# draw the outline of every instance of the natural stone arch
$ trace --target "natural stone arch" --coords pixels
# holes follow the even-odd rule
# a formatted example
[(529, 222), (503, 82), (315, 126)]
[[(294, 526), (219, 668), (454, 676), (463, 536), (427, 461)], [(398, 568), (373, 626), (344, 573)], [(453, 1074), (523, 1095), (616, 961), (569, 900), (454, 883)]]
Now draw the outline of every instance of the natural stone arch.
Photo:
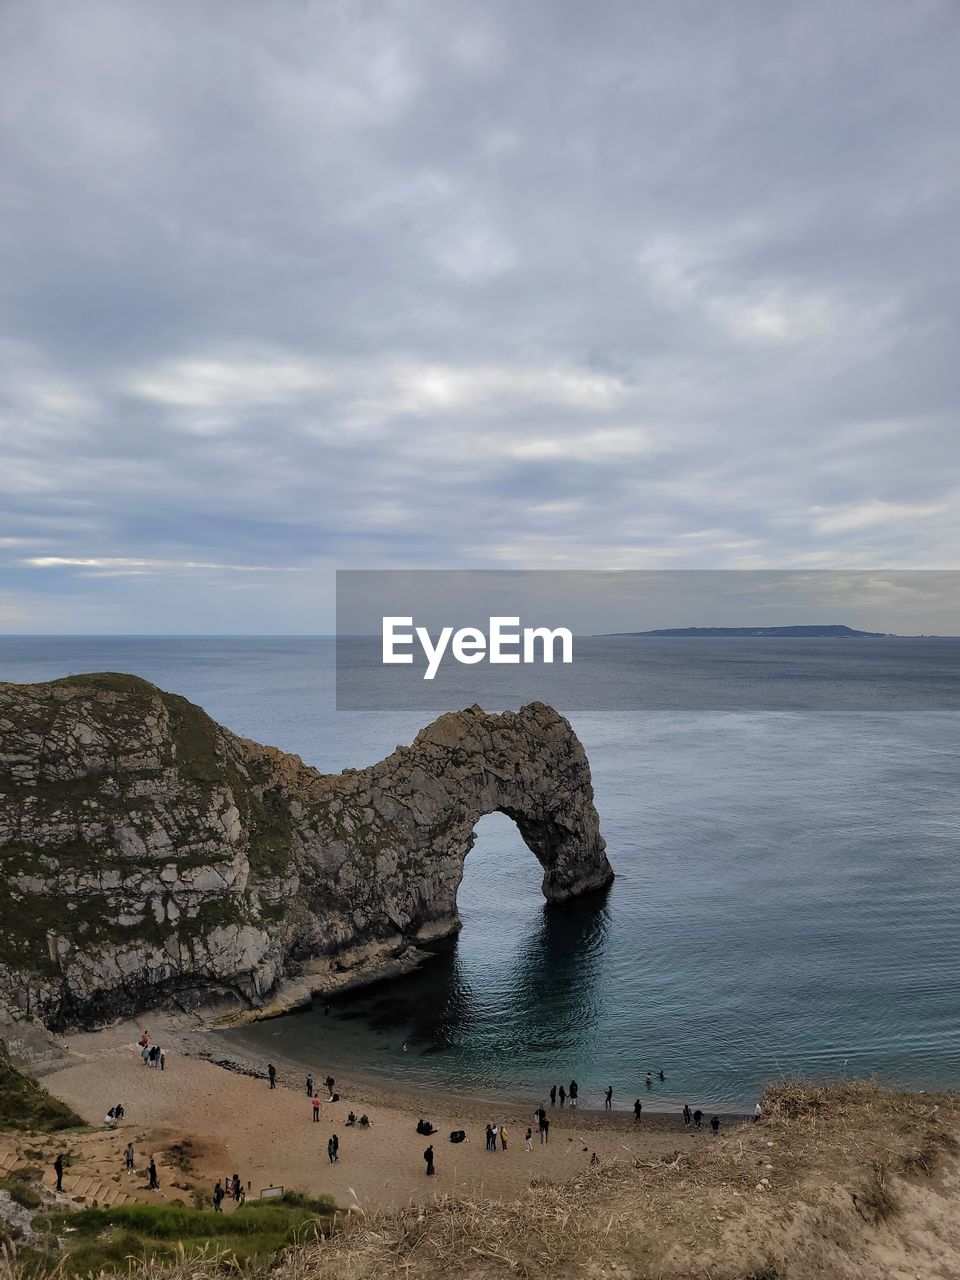
[(8, 1001), (57, 1025), (95, 1021), (139, 1009), (173, 992), (228, 990), (257, 1005), (286, 977), (299, 976), (301, 996), (330, 987), (340, 973), (380, 977), (384, 961), (459, 928), (456, 895), (479, 818), (497, 810), (512, 818), (544, 870), (543, 893), (555, 903), (604, 886), (612, 879), (595, 810), (588, 761), (568, 721), (543, 703), (493, 716), (476, 707), (441, 717), (389, 757), (370, 768), (323, 776), (293, 755), (238, 738), (185, 700), (131, 676), (95, 674), (32, 686), (0, 685), (0, 969), (0, 986)]

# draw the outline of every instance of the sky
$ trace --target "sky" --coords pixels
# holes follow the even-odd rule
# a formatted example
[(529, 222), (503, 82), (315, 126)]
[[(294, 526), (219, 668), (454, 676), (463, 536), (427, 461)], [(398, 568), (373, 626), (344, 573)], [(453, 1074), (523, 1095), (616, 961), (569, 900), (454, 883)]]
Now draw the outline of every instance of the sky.
[[(4, 0), (0, 21), (0, 630), (9, 632), (304, 633), (331, 631), (336, 568), (946, 570), (957, 566), (960, 157), (960, 7), (952, 0), (753, 2), (699, 0), (340, 2), (211, 0)], [(929, 630), (921, 607), (880, 629)]]

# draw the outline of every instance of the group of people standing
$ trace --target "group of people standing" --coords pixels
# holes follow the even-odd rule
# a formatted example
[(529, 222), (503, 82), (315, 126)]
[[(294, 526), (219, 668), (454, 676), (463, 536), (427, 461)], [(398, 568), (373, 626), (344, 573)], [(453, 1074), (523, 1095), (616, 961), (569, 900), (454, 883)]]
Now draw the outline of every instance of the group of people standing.
[(576, 1108), (578, 1104), (579, 1087), (576, 1080), (572, 1079), (567, 1090), (562, 1083), (559, 1088), (555, 1085), (551, 1086), (549, 1093), (551, 1106), (555, 1106), (559, 1101), (559, 1105), (562, 1109), (568, 1100), (572, 1108)]
[(141, 1054), (143, 1065), (165, 1071), (165, 1053), (159, 1045), (151, 1045), (148, 1032), (144, 1029), (138, 1042)]
[(230, 1194), (238, 1207), (244, 1203), (246, 1194), (238, 1173), (234, 1173), (228, 1184), (226, 1190), (219, 1179), (217, 1181), (213, 1193), (213, 1204), (215, 1212), (221, 1213), (223, 1201)]

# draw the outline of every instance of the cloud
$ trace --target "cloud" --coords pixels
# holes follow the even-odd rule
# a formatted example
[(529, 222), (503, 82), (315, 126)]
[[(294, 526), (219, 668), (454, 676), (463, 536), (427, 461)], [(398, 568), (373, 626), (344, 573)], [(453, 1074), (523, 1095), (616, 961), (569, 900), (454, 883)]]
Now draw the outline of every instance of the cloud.
[(954, 84), (960, 32), (951, 3), (759, 6), (740, 0), (690, 16), (681, 6), (614, 6), (592, 21), (572, 3), (316, 3), (283, 10), (236, 4), (229, 23), (209, 8), (95, 0), (69, 11), (49, 0), (17, 1), (0, 12), (0, 124), (4, 125), (0, 379), (0, 584), (9, 628), (317, 630), (329, 625), (334, 566), (802, 567), (952, 567), (957, 552), (957, 166), (952, 162), (960, 115)]

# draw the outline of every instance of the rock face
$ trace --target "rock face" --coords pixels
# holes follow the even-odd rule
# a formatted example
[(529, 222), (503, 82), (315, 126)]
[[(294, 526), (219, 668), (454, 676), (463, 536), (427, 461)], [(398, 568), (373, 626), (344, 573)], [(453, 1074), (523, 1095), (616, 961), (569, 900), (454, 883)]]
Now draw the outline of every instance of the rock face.
[(184, 699), (128, 675), (99, 674), (32, 686), (0, 685), (0, 989), (13, 1007), (52, 1026), (89, 1025), (148, 1006), (167, 996), (231, 991), (255, 1006), (289, 974), (329, 974), (458, 930), (456, 895), (478, 818), (496, 810), (511, 816), (544, 869), (543, 894), (553, 903), (605, 886), (614, 877), (604, 852), (586, 756), (568, 721), (546, 705), (534, 703), (517, 712), (490, 716), (477, 707), (443, 716), (386, 759), (366, 769), (323, 776), (292, 755), (236, 737)]

